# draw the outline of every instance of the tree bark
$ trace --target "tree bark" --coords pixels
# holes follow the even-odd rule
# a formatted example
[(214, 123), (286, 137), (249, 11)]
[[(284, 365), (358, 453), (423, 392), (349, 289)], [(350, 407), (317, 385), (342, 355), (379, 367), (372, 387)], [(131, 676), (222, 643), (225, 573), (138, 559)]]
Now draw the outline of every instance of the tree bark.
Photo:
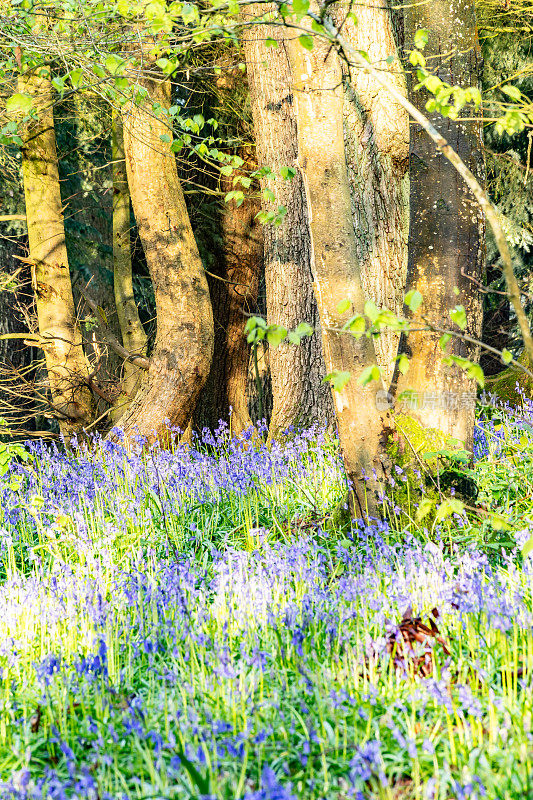
[[(222, 214), (222, 233), (224, 244), (225, 275), (228, 282), (224, 284), (227, 297), (228, 316), (225, 334), (225, 379), (228, 405), (232, 408), (231, 424), (233, 433), (239, 435), (252, 425), (248, 407), (248, 395), (247, 391), (250, 350), (244, 331), (247, 319), (246, 315), (254, 312), (259, 286), (259, 276), (263, 261), (263, 228), (255, 218), (260, 209), (260, 200), (247, 196), (241, 206), (237, 207), (234, 199), (225, 205)], [(243, 170), (249, 172), (257, 168), (254, 156), (243, 151), (239, 154), (244, 160)], [(221, 187), (223, 192), (228, 193), (233, 187), (231, 178), (223, 177)]]
[[(113, 265), (115, 302), (123, 345), (130, 354), (145, 356), (147, 351), (147, 337), (142, 324), (134, 297), (133, 286), (130, 235), (130, 199), (124, 151), (123, 127), (120, 113), (113, 109), (112, 120), (113, 203)], [(125, 412), (138, 390), (142, 376), (142, 370), (130, 361), (123, 363), (123, 375), (121, 381), (121, 391), (114, 408), (113, 419), (115, 424)]]
[(67, 441), (75, 434), (80, 433), (93, 419), (92, 395), (88, 385), (89, 371), (83, 350), (81, 332), (76, 317), (67, 255), (58, 170), (52, 100), (53, 96), (49, 72), (46, 68), (40, 68), (39, 73), (27, 73), (19, 78), (19, 92), (32, 95), (39, 119), (27, 127), (24, 133), (24, 144), (22, 148), (22, 164), (30, 256), (33, 262), (32, 273), (40, 335), (42, 339), (52, 399), (61, 432)]
[[(300, 346), (283, 343), (269, 352), (273, 399), (273, 409), (269, 432), (270, 439), (292, 425), (302, 427), (314, 422), (329, 423), (334, 419), (330, 388), (322, 383), (325, 371), (320, 328), (320, 319), (312, 287), (311, 248), (308, 213), (303, 174), (298, 165), (298, 138), (292, 75), (283, 28), (276, 26), (255, 25), (246, 30), (244, 45), (257, 147), (259, 167), (269, 167), (277, 176), (275, 180), (265, 180), (262, 185), (274, 191), (276, 203), (263, 203), (264, 210), (276, 210), (279, 204), (285, 206), (287, 213), (280, 225), (269, 224), (265, 226), (264, 239), (267, 322), (293, 329), (299, 322), (308, 322), (315, 330), (314, 335), (303, 340)], [(292, 180), (284, 180), (279, 173), (283, 166), (297, 170)], [(248, 12), (257, 17), (264, 17), (266, 6), (251, 6)], [(278, 41), (278, 48), (266, 47), (264, 41), (268, 37)]]
[[(402, 106), (379, 87), (372, 75), (357, 68), (347, 69), (344, 110), (346, 156), (351, 189), (353, 219), (364, 294), (379, 307), (387, 307), (397, 315), (401, 315), (407, 274), (407, 244), (409, 221), (409, 116)], [(390, 11), (385, 0), (363, 0), (356, 6), (357, 22), (345, 18), (350, 9), (346, 3), (338, 3), (334, 8), (338, 27), (341, 22), (344, 37), (355, 49), (365, 51), (374, 67), (387, 72), (390, 79), (402, 94), (407, 94), (405, 76), (399, 60)], [(391, 383), (400, 335), (385, 329), (375, 341), (376, 355), (386, 383)]]
[[(1, 338), (16, 334), (22, 334), (29, 331), (19, 310), (19, 298), (16, 283), (12, 290), (9, 280), (19, 264), (13, 257), (23, 252), (13, 236), (4, 236), (5, 224), (0, 231), (0, 418), (6, 421), (10, 431), (25, 434), (35, 429), (35, 421), (36, 411), (31, 390), (25, 383), (20, 381), (19, 374), (23, 371), (31, 384), (32, 374), (28, 374), (34, 352), (22, 339)], [(2, 186), (0, 189), (2, 201), (7, 192)]]
[[(255, 218), (260, 208), (260, 202), (251, 189), (245, 191), (245, 201), (239, 206), (232, 200), (221, 203), (219, 237), (221, 241), (213, 274), (208, 276), (213, 310), (215, 334), (214, 355), (209, 377), (202, 392), (195, 415), (195, 424), (216, 428), (220, 420), (230, 421), (232, 434), (239, 436), (252, 425), (249, 408), (248, 374), (251, 349), (244, 332), (248, 314), (256, 312), (260, 276), (263, 262), (263, 228)], [(255, 154), (251, 148), (240, 146), (238, 153), (245, 163), (230, 176), (221, 176), (220, 189), (224, 195), (240, 186), (234, 186), (233, 179), (238, 176), (248, 177), (257, 168)]]
[[(321, 321), (325, 360), (328, 372), (339, 371), (351, 373), (351, 377), (342, 390), (333, 392), (340, 444), (346, 468), (353, 490), (353, 509), (360, 516), (376, 515), (378, 508), (377, 494), (385, 465), (386, 419), (378, 412), (376, 393), (382, 386), (375, 381), (364, 389), (356, 381), (364, 368), (376, 362), (376, 356), (372, 340), (364, 336), (358, 339), (348, 334), (338, 332), (350, 313), (364, 313), (364, 298), (351, 213), (350, 188), (344, 152), (342, 72), (338, 55), (328, 42), (315, 36), (313, 51), (305, 51), (297, 38), (287, 39), (287, 46), (294, 78), (300, 168), (303, 174), (310, 220), (311, 254), (315, 293)], [(339, 302), (347, 299), (351, 301), (351, 310), (342, 316), (338, 311)]]
[[(450, 327), (449, 312), (459, 303), (465, 307), (467, 318), (466, 333), (476, 338), (481, 335), (482, 305), (476, 282), (482, 280), (484, 259), (484, 221), (482, 212), (461, 176), (434, 145), (425, 132), (416, 125), (411, 132), (410, 163), (411, 218), (407, 290), (418, 289), (425, 301), (413, 318), (414, 325), (424, 316), (435, 325)], [(473, 437), (475, 384), (460, 368), (443, 364), (438, 335), (414, 331), (408, 335), (405, 350), (412, 357), (408, 373), (398, 379), (398, 393), (408, 392), (411, 398), (407, 405), (407, 412), (424, 426), (433, 428), (470, 446)], [(429, 69), (446, 82), (462, 86), (478, 85), (481, 64), (473, 5), (470, 0), (435, 0), (431, 3), (407, 7), (405, 13), (407, 43), (411, 43), (416, 29), (429, 29), (429, 41), (424, 51)], [(484, 176), (481, 121), (456, 121), (434, 114), (430, 120), (481, 183)], [(478, 350), (455, 337), (450, 344), (449, 353), (472, 360), (479, 358)], [(412, 89), (417, 76), (411, 76), (411, 100), (417, 108), (424, 110), (428, 93)], [(466, 108), (463, 116), (470, 116)]]
[[(209, 373), (213, 350), (213, 318), (207, 281), (190, 223), (170, 141), (171, 131), (165, 111), (170, 106), (170, 84), (154, 76), (155, 67), (151, 66), (150, 73), (141, 72), (136, 82), (148, 91), (146, 100), (140, 105), (128, 103), (123, 108), (124, 142), (128, 181), (132, 203), (154, 290), (157, 310), (157, 333), (149, 370), (143, 378), (143, 383), (132, 403), (120, 421), (128, 440), (140, 433), (150, 443), (157, 438), (164, 445), (170, 440), (169, 425), (185, 429), (193, 412), (200, 391)], [(153, 110), (153, 104), (159, 104), (159, 110)]]

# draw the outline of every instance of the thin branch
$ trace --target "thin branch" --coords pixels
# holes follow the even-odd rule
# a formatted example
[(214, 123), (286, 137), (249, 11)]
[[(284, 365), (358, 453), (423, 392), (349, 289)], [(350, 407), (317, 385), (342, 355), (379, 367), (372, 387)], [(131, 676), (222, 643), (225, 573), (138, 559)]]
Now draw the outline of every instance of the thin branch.
[(104, 337), (112, 350), (126, 360), (132, 363), (142, 369), (148, 370), (150, 365), (150, 360), (146, 357), (133, 354), (127, 351), (114, 335), (108, 329), (107, 324), (101, 311), (96, 302), (88, 295), (86, 291), (80, 288), (79, 291), (93, 312), (97, 315), (99, 324), (102, 329)]

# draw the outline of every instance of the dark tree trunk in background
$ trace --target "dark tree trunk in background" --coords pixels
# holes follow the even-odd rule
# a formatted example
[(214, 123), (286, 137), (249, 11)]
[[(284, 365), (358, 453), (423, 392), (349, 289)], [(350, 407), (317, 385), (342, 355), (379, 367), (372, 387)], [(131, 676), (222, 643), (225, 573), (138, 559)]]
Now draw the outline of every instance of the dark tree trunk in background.
[[(501, 294), (492, 293), (485, 296), (485, 307), (483, 317), (483, 330), (482, 341), (486, 344), (499, 350), (510, 347), (511, 315), (511, 310), (509, 298)], [(481, 352), (480, 363), (486, 376), (494, 376), (504, 371), (505, 367), (500, 358), (486, 351)], [(500, 266), (496, 263), (488, 263), (487, 268), (486, 283), (487, 287), (499, 279), (501, 282), (502, 272)]]
[[(113, 201), (113, 261), (114, 295), (117, 316), (123, 345), (130, 354), (146, 356), (148, 339), (142, 324), (134, 297), (130, 232), (130, 197), (124, 151), (123, 127), (120, 113), (113, 109), (112, 120)], [(121, 391), (116, 401), (113, 414), (113, 420), (116, 424), (135, 396), (142, 378), (142, 369), (127, 360), (123, 365), (120, 383)]]
[[(135, 437), (137, 431), (151, 442), (157, 437), (163, 445), (169, 442), (168, 422), (184, 430), (189, 422), (201, 390), (209, 373), (213, 351), (213, 317), (207, 281), (189, 219), (170, 141), (171, 131), (165, 111), (170, 105), (170, 84), (155, 77), (153, 65), (148, 72), (139, 73), (136, 82), (148, 91), (146, 101), (138, 106), (130, 102), (123, 108), (124, 142), (128, 181), (133, 208), (153, 285), (157, 311), (157, 333), (150, 367), (136, 396), (120, 422), (128, 439)], [(161, 104), (159, 113), (152, 106), (157, 103)]]
[[(249, 81), (259, 166), (268, 166), (278, 177), (262, 183), (276, 194), (276, 203), (264, 203), (265, 210), (276, 210), (279, 205), (286, 206), (287, 212), (281, 225), (265, 225), (265, 270), (267, 317), (268, 324), (279, 324), (289, 329), (304, 321), (315, 327), (315, 335), (303, 340), (299, 347), (285, 343), (269, 350), (269, 357), (273, 399), (273, 408), (269, 436), (274, 437), (291, 425), (306, 426), (313, 422), (332, 422), (333, 412), (330, 389), (321, 382), (325, 372), (320, 330), (320, 322), (312, 286), (311, 251), (308, 215), (302, 170), (298, 167), (298, 137), (294, 106), (293, 81), (282, 27), (258, 25), (246, 30), (244, 45)], [(281, 167), (289, 167), (297, 171), (293, 180), (285, 180), (279, 176)], [(266, 6), (253, 6), (250, 12), (259, 17), (265, 13)], [(268, 37), (275, 39), (279, 47), (265, 47), (264, 40)]]
[[(476, 282), (482, 280), (484, 261), (484, 223), (482, 213), (468, 187), (455, 169), (437, 149), (425, 132), (412, 125), (410, 155), (410, 240), (407, 290), (418, 289), (425, 301), (415, 316), (415, 322), (424, 314), (432, 323), (448, 328), (451, 324), (449, 313), (457, 303), (465, 306), (467, 317), (467, 333), (479, 339), (481, 332), (481, 301)], [(468, 400), (476, 390), (476, 384), (458, 367), (443, 364), (437, 336), (422, 332), (408, 334), (406, 350), (411, 356), (410, 369), (398, 382), (398, 392), (410, 391), (414, 393), (407, 409), (408, 413), (424, 426), (434, 428), (469, 445), (473, 437), (474, 403)], [(434, 0), (430, 3), (408, 6), (405, 10), (406, 47), (411, 48), (415, 31), (422, 28), (429, 29), (429, 41), (424, 51), (429, 69), (449, 83), (466, 87), (478, 84), (481, 66), (473, 3), (469, 0)], [(479, 180), (484, 181), (481, 121), (456, 121), (434, 114), (430, 119)], [(450, 353), (473, 360), (478, 358), (477, 350), (454, 338), (450, 346)], [(411, 78), (411, 101), (423, 110), (428, 97), (426, 90), (415, 92), (412, 87), (416, 80), (414, 74)], [(471, 109), (463, 109), (464, 117), (472, 116)]]
[[(111, 156), (111, 113), (104, 101), (97, 102), (96, 98), (77, 93), (59, 106), (56, 115), (56, 133), (58, 148), (60, 182), (65, 206), (65, 223), (66, 239), (75, 305), (79, 315), (85, 355), (89, 363), (92, 380), (111, 401), (115, 395), (120, 377), (122, 360), (107, 344), (92, 322), (84, 323), (84, 319), (93, 320), (95, 316), (82, 295), (85, 291), (104, 312), (108, 330), (120, 341), (120, 331), (113, 289), (112, 218), (113, 196), (106, 186), (112, 167), (106, 168)], [(102, 430), (110, 426), (109, 404), (102, 396), (94, 394), (95, 415)]]
[[(202, 393), (196, 418), (202, 423), (215, 428), (220, 419), (228, 421), (231, 407), (231, 429), (233, 434), (239, 435), (252, 425), (249, 410), (248, 376), (250, 360), (250, 346), (247, 342), (244, 330), (248, 315), (256, 311), (260, 275), (263, 264), (263, 227), (255, 218), (260, 209), (260, 202), (251, 189), (245, 191), (245, 201), (238, 207), (233, 199), (226, 204), (222, 198), (220, 218), (220, 227), (222, 243), (217, 269), (218, 278), (209, 277), (214, 319), (215, 337), (214, 355), (210, 374)], [(231, 176), (221, 176), (220, 189), (224, 195), (236, 188), (232, 181), (239, 175), (248, 177), (256, 168), (255, 154), (242, 146), (237, 153), (245, 161), (242, 167), (235, 170)]]
[[(31, 363), (35, 350), (24, 343), (23, 339), (0, 339), (0, 417), (7, 422), (10, 430), (23, 433), (35, 429), (33, 398), (19, 378), (18, 373), (21, 370), (30, 383), (33, 375), (26, 373)], [(22, 315), (18, 311), (17, 293), (8, 289), (4, 279), (15, 272), (21, 263), (13, 259), (15, 255), (25, 255), (12, 235), (4, 234), (7, 225), (2, 222), (0, 232), (0, 336), (27, 332)], [(28, 276), (18, 274), (21, 280)], [(29, 272), (28, 266), (23, 272)], [(2, 291), (2, 285), (7, 287)]]

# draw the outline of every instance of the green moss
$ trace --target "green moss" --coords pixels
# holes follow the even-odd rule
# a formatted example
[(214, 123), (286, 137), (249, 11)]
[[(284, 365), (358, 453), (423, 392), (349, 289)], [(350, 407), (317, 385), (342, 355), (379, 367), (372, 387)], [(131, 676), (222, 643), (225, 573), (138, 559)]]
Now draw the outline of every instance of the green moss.
[[(486, 390), (497, 397), (503, 402), (507, 402), (514, 406), (519, 405), (522, 400), (522, 395), (528, 398), (533, 398), (533, 379), (521, 370), (515, 366), (510, 366), (499, 374), (486, 380)], [(527, 356), (524, 351), (517, 360), (522, 366), (527, 366), (528, 362)]]
[[(447, 452), (462, 450), (463, 446), (461, 442), (446, 435), (436, 428), (427, 428), (411, 416), (405, 414), (401, 414), (396, 417), (396, 429), (399, 435), (393, 442), (391, 456), (395, 461), (401, 465), (412, 462), (419, 459), (433, 469), (437, 466), (438, 458), (437, 454), (443, 454)], [(428, 454), (436, 454), (432, 457), (428, 457)]]

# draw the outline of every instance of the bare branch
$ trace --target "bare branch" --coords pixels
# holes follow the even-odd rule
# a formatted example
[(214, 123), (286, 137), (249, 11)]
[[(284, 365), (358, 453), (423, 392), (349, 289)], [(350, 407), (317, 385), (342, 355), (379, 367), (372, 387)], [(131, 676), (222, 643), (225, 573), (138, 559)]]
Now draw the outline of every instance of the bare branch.
[(102, 329), (104, 337), (109, 345), (118, 355), (142, 369), (148, 370), (150, 365), (150, 360), (146, 357), (133, 354), (127, 351), (114, 335), (109, 331), (104, 317), (97, 303), (89, 296), (85, 290), (81, 289), (79, 291), (91, 309), (97, 316), (99, 325)]

